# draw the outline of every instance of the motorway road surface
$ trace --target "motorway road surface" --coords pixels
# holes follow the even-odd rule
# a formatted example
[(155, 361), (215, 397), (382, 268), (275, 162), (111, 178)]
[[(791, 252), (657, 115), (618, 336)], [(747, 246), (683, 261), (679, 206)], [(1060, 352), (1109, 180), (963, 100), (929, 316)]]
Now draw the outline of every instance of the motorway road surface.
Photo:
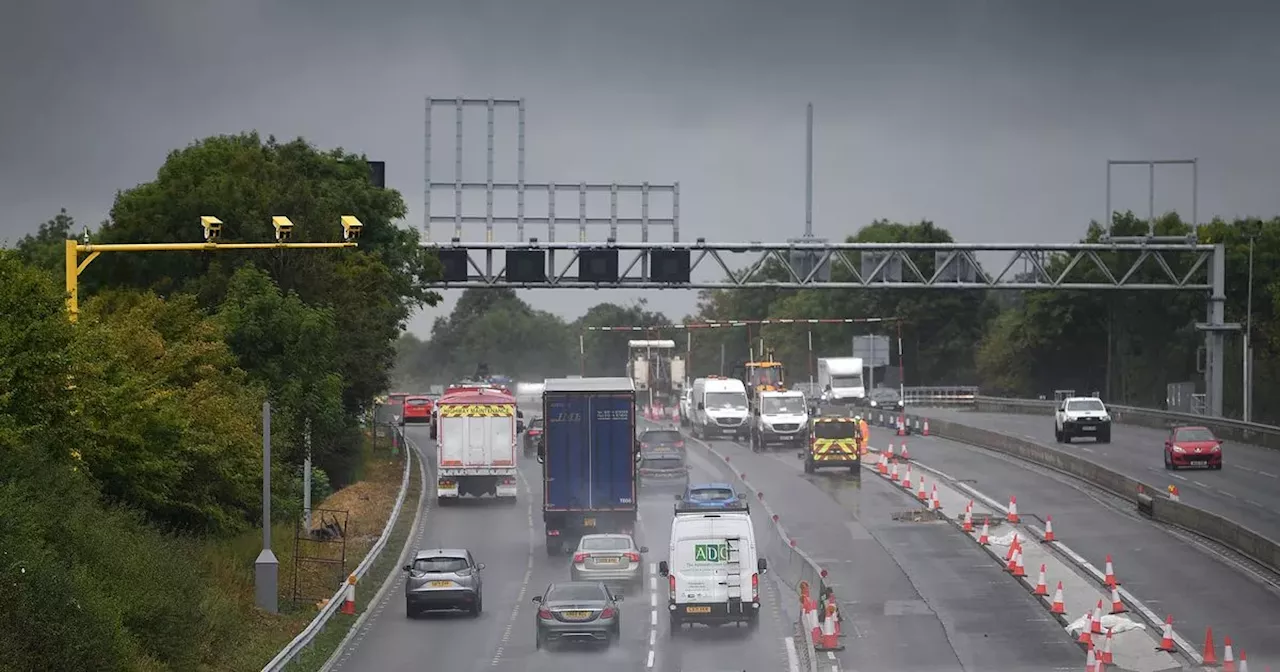
[[(540, 510), (541, 495), (540, 464), (528, 459), (521, 464), (521, 485), (517, 505), (503, 505), (487, 499), (465, 501), (439, 509), (429, 490), (428, 510), (412, 542), (413, 547), (453, 546), (468, 547), (485, 566), (484, 612), (477, 620), (461, 614), (427, 615), (412, 621), (405, 616), (402, 575), (353, 640), (336, 670), (388, 672), (434, 670), (454, 672), (560, 672), (567, 669), (598, 669), (613, 672), (687, 672), (733, 670), (787, 670), (785, 638), (793, 628), (781, 617), (778, 591), (772, 581), (761, 581), (763, 620), (756, 631), (735, 627), (690, 629), (671, 639), (665, 615), (666, 585), (654, 571), (648, 572), (642, 590), (626, 594), (622, 607), (622, 641), (610, 648), (535, 650), (533, 598), (551, 582), (568, 580), (569, 556), (546, 556)], [(675, 490), (641, 493), (637, 542), (650, 548), (646, 558), (650, 570), (666, 556)], [(435, 451), (425, 430), (410, 428), (407, 436), (421, 447), (431, 465)], [(699, 480), (726, 480), (729, 475), (704, 471), (710, 464), (703, 460), (690, 477)], [(756, 521), (762, 535), (768, 521)]]
[(753, 454), (748, 447), (725, 440), (709, 444), (727, 456), (761, 492), (799, 545), (828, 570), (846, 621), (845, 651), (837, 654), (843, 670), (1072, 670), (1084, 666), (1084, 654), (1038, 602), (1017, 581), (1005, 575), (985, 552), (945, 522), (896, 522), (892, 513), (919, 508), (911, 498), (878, 477), (853, 478), (844, 470), (805, 475), (793, 451)]
[(1280, 451), (1251, 445), (1228, 442), (1224, 445), (1224, 467), (1221, 471), (1203, 470), (1166, 471), (1163, 466), (1163, 444), (1166, 434), (1157, 429), (1113, 423), (1111, 444), (1096, 444), (1090, 438), (1077, 439), (1071, 444), (1056, 444), (1053, 434), (1054, 421), (1051, 414), (1038, 415), (980, 413), (956, 409), (912, 408), (913, 414), (939, 418), (1028, 439), (1050, 448), (1082, 456), (1128, 476), (1162, 488), (1170, 484), (1177, 485), (1183, 502), (1220, 515), (1273, 539), (1280, 539)]
[(1243, 648), (1253, 663), (1280, 661), (1280, 594), (1244, 569), (1235, 569), (1210, 549), (1187, 535), (1177, 535), (1139, 517), (1129, 504), (1105, 495), (1092, 495), (1066, 476), (1033, 467), (1008, 456), (935, 437), (912, 436), (908, 443), (912, 458), (972, 485), (975, 489), (1002, 503), (1011, 495), (1017, 496), (1021, 516), (1042, 519), (1051, 514), (1056, 537), (1100, 569), (1108, 553), (1112, 555), (1118, 578), (1127, 590), (1162, 617), (1172, 614), (1178, 631), (1198, 647), (1203, 641), (1206, 627), (1212, 627), (1220, 647), (1223, 636), (1232, 636), (1237, 657)]

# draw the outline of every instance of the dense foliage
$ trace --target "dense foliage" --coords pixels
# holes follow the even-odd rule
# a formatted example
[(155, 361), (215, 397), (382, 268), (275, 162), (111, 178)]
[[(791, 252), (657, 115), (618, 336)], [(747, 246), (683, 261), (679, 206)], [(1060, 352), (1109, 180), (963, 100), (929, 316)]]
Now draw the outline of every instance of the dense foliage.
[[(273, 405), (274, 510), (283, 518), (299, 511), (302, 428), (309, 422), (321, 487), (354, 479), (361, 456), (360, 422), (370, 403), (388, 387), (397, 338), (411, 312), (439, 298), (425, 288), (438, 263), (420, 252), (414, 232), (394, 226), (406, 209), (398, 193), (372, 186), (364, 159), (338, 151), (320, 152), (300, 140), (283, 144), (248, 134), (207, 139), (171, 154), (152, 181), (118, 193), (110, 218), (94, 230), (81, 229), (65, 210), (0, 254), (0, 508), (0, 578), (11, 596), (0, 618), (0, 669), (194, 670), (216, 668), (229, 643), (254, 622), (238, 595), (228, 595), (213, 577), (224, 570), (206, 552), (212, 540), (232, 541), (256, 525), (261, 513), (261, 412), (266, 399)], [(103, 253), (81, 274), (79, 321), (68, 322), (62, 285), (65, 239), (86, 236), (93, 242), (193, 242), (201, 239), (200, 215), (222, 218), (224, 242), (272, 240), (271, 215), (287, 215), (296, 225), (294, 241), (337, 240), (344, 214), (356, 215), (365, 226), (357, 249)], [(251, 570), (251, 556), (229, 571), (239, 576)]]
[[(753, 290), (702, 291), (694, 314), (684, 317), (684, 323), (779, 318), (900, 317), (905, 385), (977, 384), (992, 395), (1037, 396), (1059, 389), (1097, 390), (1116, 403), (1161, 406), (1169, 382), (1198, 381), (1197, 352), (1204, 340), (1193, 325), (1204, 319), (1205, 297), (1191, 292), (1108, 291), (1104, 292), (937, 290)], [(406, 383), (436, 381), (471, 372), (478, 360), (514, 376), (572, 373), (621, 376), (626, 359), (626, 339), (646, 337), (644, 333), (605, 333), (583, 330), (587, 325), (662, 325), (672, 321), (639, 305), (597, 304), (571, 323), (531, 310), (509, 291), (468, 290), (450, 317), (438, 319), (428, 342), (406, 335), (400, 342), (400, 379)], [(1256, 417), (1280, 421), (1280, 347), (1276, 305), (1280, 298), (1280, 220), (1214, 220), (1199, 229), (1201, 240), (1227, 245), (1227, 321), (1245, 322), (1249, 236), (1255, 236), (1253, 319)], [(888, 324), (741, 327), (693, 331), (690, 374), (729, 373), (764, 341), (788, 366), (794, 380), (809, 377), (816, 357), (847, 355), (854, 335), (884, 334), (896, 343), (897, 326)], [(846, 239), (851, 242), (950, 242), (950, 233), (928, 221), (909, 225), (877, 220)], [(1228, 339), (1225, 407), (1236, 414), (1241, 407), (1239, 339)], [(1146, 234), (1148, 223), (1122, 212), (1112, 221), (1115, 236)], [(1175, 213), (1156, 222), (1157, 235), (1186, 236), (1193, 232)], [(1125, 272), (1136, 256), (1110, 252), (1099, 257), (1114, 276)], [(1100, 268), (1084, 262), (1067, 273), (1072, 281), (1104, 281)], [(1137, 272), (1151, 281), (1163, 281), (1168, 275), (1152, 260)], [(683, 351), (687, 332), (656, 328), (648, 337), (675, 338)], [(933, 254), (913, 255), (913, 261), (926, 276), (934, 271)], [(1063, 271), (1068, 259), (1052, 258), (1045, 263), (1050, 274)], [(1096, 242), (1103, 230), (1095, 223), (1086, 228), (1083, 241)], [(1191, 270), (1170, 257), (1171, 271), (1182, 276)], [(763, 271), (784, 278), (783, 269), (767, 266)], [(839, 279), (848, 272), (835, 266), (832, 277)], [(890, 360), (897, 369), (896, 347)]]

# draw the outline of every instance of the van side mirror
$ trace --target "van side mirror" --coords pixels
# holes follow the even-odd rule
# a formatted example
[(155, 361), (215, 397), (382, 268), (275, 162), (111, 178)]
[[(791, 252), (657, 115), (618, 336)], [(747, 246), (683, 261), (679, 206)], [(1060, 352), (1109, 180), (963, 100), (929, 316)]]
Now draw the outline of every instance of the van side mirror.
[(407, 572), (412, 570), (412, 565), (410, 564), (405, 564), (402, 569)]
[(543, 601), (543, 597), (541, 595), (537, 595), (532, 597), (531, 601), (534, 603), (540, 603)]
[(683, 495), (681, 494), (675, 494), (674, 497), (675, 501), (682, 501), (683, 499)]
[(667, 561), (660, 561), (658, 564), (658, 571), (660, 575), (665, 577), (669, 575), (669, 566)]
[(484, 570), (486, 566), (485, 563), (479, 563), (475, 566), (477, 570)]
[(757, 565), (758, 573), (763, 574), (767, 573), (767, 562), (765, 558), (758, 558)]

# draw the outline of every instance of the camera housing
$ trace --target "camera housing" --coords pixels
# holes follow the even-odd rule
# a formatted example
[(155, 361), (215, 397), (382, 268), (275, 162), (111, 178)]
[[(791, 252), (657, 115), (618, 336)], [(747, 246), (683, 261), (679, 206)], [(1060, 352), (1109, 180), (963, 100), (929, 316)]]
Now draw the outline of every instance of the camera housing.
[(200, 220), (203, 230), (205, 242), (213, 242), (221, 237), (222, 223), (218, 218), (210, 216), (202, 216)]
[(348, 215), (340, 216), (343, 229), (343, 237), (344, 241), (351, 242), (359, 238), (362, 233), (363, 225), (355, 216)]
[(289, 218), (282, 216), (273, 216), (272, 221), (273, 227), (275, 228), (276, 238), (278, 242), (287, 242), (292, 236), (294, 225)]

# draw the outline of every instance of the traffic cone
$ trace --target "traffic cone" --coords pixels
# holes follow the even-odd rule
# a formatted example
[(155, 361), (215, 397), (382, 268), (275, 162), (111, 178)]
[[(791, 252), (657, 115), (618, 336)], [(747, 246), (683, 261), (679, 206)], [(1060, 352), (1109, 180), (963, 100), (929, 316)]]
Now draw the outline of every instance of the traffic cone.
[(1170, 484), (1168, 487), (1169, 498), (1171, 501), (1178, 502), (1180, 501), (1179, 491), (1176, 485)]
[(1057, 541), (1053, 530), (1052, 521), (1052, 515), (1046, 517), (1045, 533), (1043, 541), (1048, 542)]
[(967, 507), (964, 513), (964, 518), (962, 526), (962, 531), (968, 533), (973, 532), (972, 513), (972, 507), (970, 502), (970, 506)]
[(1112, 640), (1112, 628), (1107, 628), (1106, 635), (1099, 659), (1099, 663), (1109, 665), (1113, 663)]
[(1013, 559), (1014, 565), (1012, 573), (1014, 577), (1025, 577), (1025, 569), (1023, 565), (1023, 558), (1021, 548), (1015, 554)]
[(887, 475), (888, 471), (887, 461), (887, 457), (885, 453), (881, 453), (880, 458), (877, 465), (877, 470), (879, 474), (883, 475)]
[(1240, 655), (1240, 659), (1238, 668), (1238, 672), (1248, 672), (1246, 653), (1243, 649)]
[(1014, 532), (1012, 540), (1007, 551), (1005, 561), (1007, 562), (1011, 560), (1015, 552), (1020, 548), (1020, 544), (1018, 536), (1016, 532)]
[(1160, 643), (1155, 649), (1171, 653), (1176, 652), (1176, 646), (1173, 637), (1172, 616), (1169, 615), (1163, 628), (1162, 637)]
[(1088, 627), (1083, 627), (1076, 643), (1082, 644), (1089, 650), (1091, 651), (1093, 647), (1092, 636)]
[(347, 585), (342, 604), (340, 608), (340, 613), (347, 615), (355, 615), (356, 611), (355, 606), (355, 589), (357, 578), (354, 572), (349, 575), (347, 581)]
[(912, 480), (912, 474), (911, 465), (908, 463), (904, 477), (901, 483), (901, 486), (910, 492)]
[(1033, 594), (1039, 596), (1047, 596), (1046, 569), (1046, 565), (1042, 564), (1039, 570), (1037, 582)]
[(1224, 651), (1222, 663), (1222, 672), (1237, 672), (1236, 664), (1234, 658), (1232, 642), (1231, 638), (1228, 636), (1224, 638)]
[(900, 416), (898, 421), (897, 428), (897, 436), (906, 436), (907, 432), (906, 429), (906, 425), (905, 416)]
[(1107, 554), (1105, 562), (1105, 570), (1104, 583), (1106, 586), (1113, 587), (1121, 584), (1116, 580), (1111, 554)]
[(1017, 510), (1016, 496), (1011, 496), (1010, 502), (1008, 507), (1007, 522), (1016, 524), (1020, 521)]
[(989, 519), (984, 519), (984, 523), (979, 536), (978, 541), (979, 544), (984, 546), (989, 545)]
[(1212, 628), (1207, 627), (1202, 654), (1204, 665), (1216, 665), (1217, 661), (1213, 639)]
[(899, 476), (898, 463), (896, 458), (891, 461), (890, 480), (893, 482), (898, 482), (900, 477)]
[(887, 453), (890, 458), (894, 458), (894, 450), (893, 443), (889, 443), (886, 450)]
[(922, 431), (921, 432), (922, 436), (930, 436), (929, 424), (927, 419), (923, 421)]
[(1128, 611), (1119, 594), (1117, 586), (1111, 586), (1111, 599), (1112, 603), (1111, 612), (1112, 615), (1124, 613)]
[(1061, 615), (1065, 615), (1065, 608), (1062, 582), (1058, 580), (1051, 606), (1051, 613)]
[(919, 482), (917, 492), (917, 498), (921, 501), (928, 501), (928, 493), (925, 488), (925, 480), (922, 475)]
[(1090, 630), (1092, 634), (1102, 634), (1101, 623), (1103, 612), (1103, 604), (1102, 600), (1098, 600), (1097, 604), (1093, 613), (1090, 625)]
[(939, 511), (943, 508), (938, 495), (936, 483), (932, 485), (931, 500), (931, 509), (935, 511)]
[(904, 441), (901, 447), (902, 448), (901, 457), (902, 461), (910, 461), (909, 450), (906, 442)]
[(1091, 648), (1087, 651), (1085, 672), (1099, 672), (1098, 665), (1093, 649)]

